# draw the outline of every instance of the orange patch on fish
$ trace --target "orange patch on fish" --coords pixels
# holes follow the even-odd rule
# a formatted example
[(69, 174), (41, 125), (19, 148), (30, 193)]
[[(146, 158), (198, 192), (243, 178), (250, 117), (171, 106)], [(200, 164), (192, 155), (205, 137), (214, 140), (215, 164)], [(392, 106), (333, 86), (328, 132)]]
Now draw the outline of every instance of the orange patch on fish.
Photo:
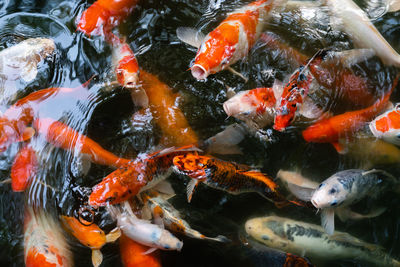
[(119, 242), (121, 258), (124, 267), (161, 267), (160, 253), (158, 250), (148, 254), (144, 253), (151, 248), (140, 244), (132, 240), (125, 235), (121, 235)]
[(394, 129), (400, 129), (400, 115), (399, 111), (395, 110), (391, 112), (390, 112), (385, 116), (375, 122), (376, 127), (376, 131), (377, 130), (383, 133), (389, 130)]
[(25, 146), (18, 152), (14, 160), (13, 164), (11, 168), (11, 184), (13, 192), (20, 192), (24, 191), (31, 181), (32, 177), (35, 173), (37, 168), (37, 161), (36, 152), (29, 146)]

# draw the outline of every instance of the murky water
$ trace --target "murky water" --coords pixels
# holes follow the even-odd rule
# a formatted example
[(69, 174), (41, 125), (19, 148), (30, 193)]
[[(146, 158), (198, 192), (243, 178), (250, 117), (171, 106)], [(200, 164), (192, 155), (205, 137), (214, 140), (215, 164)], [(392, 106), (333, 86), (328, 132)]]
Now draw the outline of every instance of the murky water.
[[(42, 107), (39, 115), (62, 121), (79, 132), (85, 134), (117, 155), (133, 159), (138, 153), (148, 151), (158, 144), (161, 136), (159, 127), (151, 122), (132, 125), (130, 117), (137, 108), (133, 105), (128, 90), (107, 91), (101, 81), (111, 73), (111, 48), (99, 37), (89, 38), (76, 31), (75, 18), (90, 4), (83, 1), (0, 1), (0, 48), (6, 48), (28, 37), (46, 37), (54, 39), (57, 49), (55, 56), (40, 64), (38, 77), (32, 82), (18, 85), (23, 91), (21, 97), (47, 87), (77, 87), (96, 74), (84, 97), (63, 98), (55, 96)], [(227, 71), (212, 75), (205, 81), (196, 81), (188, 70), (196, 50), (180, 42), (176, 36), (176, 28), (182, 26), (194, 27), (206, 33), (212, 30), (228, 12), (251, 1), (229, 1), (151, 0), (142, 1), (120, 29), (133, 49), (142, 68), (154, 74), (181, 95), (181, 107), (194, 131), (203, 141), (236, 121), (232, 118), (227, 119), (221, 104), (226, 100), (225, 85), (233, 87), (235, 91), (271, 86), (275, 78), (283, 80), (297, 68), (287, 61), (280, 51), (269, 49), (266, 43), (259, 41), (244, 60), (233, 66), (250, 79), (247, 83)], [(183, 214), (192, 227), (208, 235), (224, 234), (231, 239), (232, 243), (220, 244), (182, 237), (185, 246), (181, 252), (162, 252), (162, 263), (167, 266), (273, 266), (273, 261), (261, 252), (255, 252), (243, 245), (239, 237), (244, 233), (243, 225), (248, 218), (273, 214), (319, 224), (320, 219), (311, 211), (296, 206), (280, 209), (256, 194), (231, 195), (203, 186), (198, 188), (190, 205), (186, 201), (186, 179), (172, 174), (169, 179), (178, 193), (170, 202)], [(79, 155), (49, 145), (39, 137), (31, 141), (34, 148), (40, 152), (40, 169), (33, 185), (24, 193), (13, 193), (9, 185), (0, 185), (0, 262), (2, 266), (23, 266), (23, 211), (26, 204), (41, 206), (53, 215), (72, 214), (86, 201), (89, 188), (111, 172), (111, 168), (93, 164), (88, 174), (84, 176), (79, 167)], [(299, 134), (304, 125), (296, 124), (283, 133), (274, 132), (273, 142), (267, 143), (249, 135), (240, 145), (245, 155), (222, 158), (247, 164), (273, 176), (282, 168), (301, 168), (303, 174), (319, 181), (340, 170), (360, 167), (361, 161), (357, 158), (340, 155), (328, 144), (307, 144)], [(353, 48), (353, 44), (345, 34), (328, 26), (329, 18), (325, 11), (309, 9), (302, 12), (286, 11), (272, 19), (268, 29), (292, 46), (310, 57), (323, 46), (342, 50)], [(366, 200), (356, 207), (361, 210), (366, 206), (378, 205), (387, 207), (387, 211), (377, 218), (345, 223), (336, 220), (336, 227), (370, 243), (378, 244), (395, 257), (400, 255), (399, 229), (400, 221), (399, 196), (389, 192), (383, 198)], [(378, 58), (373, 58), (353, 68), (357, 74), (367, 77), (376, 85), (376, 95), (390, 86), (396, 70), (382, 65)], [(374, 24), (395, 50), (400, 51), (400, 12), (384, 14), (374, 11)], [(9, 179), (12, 162), (21, 145), (16, 143), (0, 154), (0, 180)], [(91, 266), (91, 251), (70, 237), (76, 266)], [(107, 244), (102, 250), (104, 257), (103, 267), (121, 265), (117, 244)], [(95, 220), (106, 232), (115, 227), (101, 208), (96, 214)], [(369, 266), (355, 259), (323, 263), (327, 266)], [(322, 104), (339, 113), (350, 108), (338, 105), (334, 98)], [(397, 164), (381, 166), (398, 175), (400, 170)], [(398, 89), (390, 98), (394, 103), (400, 99)], [(366, 2), (358, 2), (363, 8), (367, 8)]]

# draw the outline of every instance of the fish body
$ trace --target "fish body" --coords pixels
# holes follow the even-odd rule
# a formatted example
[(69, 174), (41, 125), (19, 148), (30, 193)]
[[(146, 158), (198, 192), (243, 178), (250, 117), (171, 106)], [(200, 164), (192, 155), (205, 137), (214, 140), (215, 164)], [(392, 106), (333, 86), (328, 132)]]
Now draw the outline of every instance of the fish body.
[(137, 4), (138, 0), (97, 0), (86, 10), (82, 14), (77, 24), (77, 29), (89, 36), (94, 35), (103, 35), (103, 29), (110, 30), (115, 26), (116, 26), (130, 14), (133, 10)]
[(24, 191), (30, 183), (37, 170), (38, 164), (37, 159), (36, 152), (31, 146), (26, 145), (18, 152), (14, 160), (13, 164), (11, 168), (11, 187), (14, 192), (20, 192)]
[(161, 267), (160, 253), (157, 251), (150, 253), (146, 253), (149, 249), (149, 247), (134, 241), (128, 237), (124, 235), (122, 235), (119, 240), (120, 253), (122, 262), (124, 267)]
[(292, 171), (287, 171), (280, 169), (277, 174), (277, 178), (278, 178), (283, 181), (286, 185), (292, 184), (305, 188), (315, 189), (318, 185), (318, 183), (310, 180), (307, 178), (303, 176), (298, 172)]
[[(220, 71), (230, 66), (247, 55), (249, 51), (262, 32), (271, 11), (280, 1), (260, 0), (251, 3), (228, 14), (225, 20), (220, 23), (219, 26), (209, 33), (203, 40), (199, 40), (197, 44), (191, 43), (199, 48), (195, 58), (194, 64), (191, 68), (192, 75), (198, 80), (203, 80), (209, 75)], [(181, 40), (190, 39), (195, 39), (193, 38), (180, 38)], [(178, 37), (186, 35), (178, 33)]]
[(62, 232), (60, 227), (51, 216), (43, 211), (36, 212), (30, 207), (28, 207), (25, 212), (24, 227), (24, 254), (25, 266), (34, 267), (49, 267), (62, 266), (64, 267), (73, 266), (73, 258), (67, 242)]
[(224, 110), (228, 116), (231, 116), (243, 121), (248, 122), (248, 121), (253, 122), (257, 125), (258, 128), (263, 128), (268, 125), (272, 123), (274, 119), (274, 115), (276, 100), (274, 93), (273, 88), (258, 88), (250, 90), (242, 91), (238, 93), (234, 96), (228, 100), (224, 102), (223, 106)]
[(390, 45), (379, 32), (371, 22), (370, 20), (363, 10), (356, 5), (352, 0), (325, 0), (322, 2), (326, 4), (335, 17), (339, 18), (341, 24), (341, 28), (345, 31), (357, 46), (364, 48), (370, 48), (374, 50), (377, 56), (379, 56), (383, 63), (388, 65), (392, 65), (396, 67), (400, 67), (400, 56)]
[(26, 82), (30, 82), (36, 78), (38, 70), (37, 68), (37, 64), (53, 53), (55, 49), (55, 44), (52, 39), (42, 38), (29, 38), (15, 45), (0, 51), (0, 82), (2, 86), (0, 90), (1, 97), (0, 102), (8, 104), (16, 100), (17, 94), (19, 93), (14, 83), (20, 80)]
[(307, 223), (286, 218), (274, 216), (269, 216), (251, 219), (246, 222), (245, 227), (246, 232), (253, 238), (269, 247), (276, 248), (291, 253), (304, 255), (312, 260), (360, 259), (380, 266), (400, 266), (399, 262), (388, 255), (378, 246), (367, 243), (347, 233), (341, 232), (337, 232), (330, 236), (325, 233), (323, 228), (317, 225)]
[(125, 236), (141, 244), (149, 247), (156, 248), (164, 250), (176, 250), (181, 251), (183, 244), (183, 242), (179, 240), (168, 231), (160, 227), (145, 220), (138, 219), (134, 214), (119, 210), (111, 206), (108, 207), (113, 217), (117, 219), (117, 224)]
[(157, 218), (162, 220), (163, 225), (169, 229), (174, 232), (178, 232), (190, 237), (199, 239), (217, 241), (222, 242), (226, 242), (227, 238), (223, 236), (218, 236), (214, 238), (208, 237), (193, 229), (190, 226), (186, 221), (182, 219), (180, 213), (165, 199), (161, 195), (157, 195), (153, 196), (151, 195), (145, 194), (145, 198), (147, 202), (153, 216)]
[(394, 108), (377, 117), (371, 122), (370, 121), (369, 127), (371, 131), (375, 137), (380, 138), (388, 142), (396, 145), (400, 145), (400, 106), (398, 103)]
[(172, 165), (172, 161), (175, 156), (187, 153), (190, 151), (197, 151), (199, 150), (192, 146), (186, 146), (178, 148), (172, 147), (149, 154), (141, 154), (132, 162), (121, 167), (104, 178), (99, 184), (95, 185), (89, 198), (90, 205), (96, 205), (103, 206), (107, 204), (116, 204), (126, 200), (140, 192), (145, 190), (155, 185), (167, 177), (170, 173), (170, 169)]
[(191, 153), (185, 155), (177, 156), (173, 159), (174, 168), (177, 172), (188, 176), (193, 179), (188, 187), (189, 201), (193, 192), (194, 188), (199, 182), (203, 182), (209, 186), (217, 189), (226, 191), (232, 194), (238, 194), (246, 192), (257, 192), (271, 201), (278, 203), (283, 203), (287, 201), (278, 191), (278, 185), (269, 177), (258, 171), (251, 171), (249, 166), (229, 162), (206, 156), (202, 156)]

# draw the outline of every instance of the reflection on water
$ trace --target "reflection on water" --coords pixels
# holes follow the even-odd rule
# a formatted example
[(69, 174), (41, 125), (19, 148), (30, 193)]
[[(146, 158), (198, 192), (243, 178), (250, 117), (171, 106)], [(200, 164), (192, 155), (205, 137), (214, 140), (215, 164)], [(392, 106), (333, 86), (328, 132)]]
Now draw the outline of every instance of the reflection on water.
[[(15, 84), (22, 91), (20, 98), (38, 90), (51, 87), (77, 88), (95, 75), (89, 86), (72, 95), (56, 94), (40, 102), (35, 110), (37, 116), (58, 120), (99, 143), (102, 147), (123, 158), (134, 158), (139, 152), (146, 152), (158, 145), (162, 137), (160, 127), (150, 120), (152, 114), (133, 114), (139, 109), (134, 106), (126, 89), (108, 90), (111, 75), (111, 49), (100, 36), (89, 38), (76, 30), (75, 18), (90, 4), (80, 1), (0, 1), (0, 48), (6, 48), (29, 37), (41, 37), (52, 38), (56, 45), (55, 55), (38, 64), (38, 75), (32, 82)], [(234, 68), (250, 79), (247, 83), (226, 70), (209, 76), (206, 81), (196, 81), (188, 70), (197, 50), (176, 39), (176, 28), (183, 26), (194, 27), (206, 33), (215, 28), (228, 12), (251, 1), (150, 0), (141, 2), (130, 17), (120, 27), (120, 31), (127, 39), (136, 55), (141, 68), (156, 75), (176, 92), (180, 93), (180, 105), (190, 125), (201, 140), (205, 140), (237, 121), (233, 118), (226, 118), (222, 105), (226, 98), (226, 85), (237, 92), (260, 87), (271, 87), (275, 79), (283, 81), (299, 66), (283, 50), (271, 49), (266, 40), (259, 40), (246, 58), (235, 64)], [(178, 195), (169, 201), (185, 216), (192, 227), (209, 236), (222, 234), (232, 239), (231, 243), (221, 244), (182, 237), (185, 244), (182, 252), (161, 252), (164, 266), (259, 266), (266, 262), (262, 253), (243, 246), (239, 236), (247, 219), (273, 213), (277, 215), (319, 224), (319, 216), (304, 208), (290, 207), (279, 209), (256, 194), (231, 195), (203, 186), (198, 187), (193, 203), (187, 204), (185, 195), (187, 179), (172, 174), (170, 180)], [(23, 213), (25, 204), (40, 206), (54, 216), (75, 214), (86, 201), (90, 188), (111, 172), (113, 168), (96, 164), (86, 166), (87, 162), (76, 150), (66, 150), (50, 145), (42, 135), (36, 135), (30, 144), (39, 153), (39, 167), (33, 183), (25, 193), (13, 193), (8, 184), (0, 185), (0, 262), (5, 266), (23, 266)], [(352, 146), (353, 153), (339, 155), (330, 144), (317, 144), (305, 143), (300, 134), (308, 121), (291, 125), (285, 133), (274, 132), (273, 142), (267, 143), (249, 134), (240, 146), (244, 156), (225, 156), (224, 159), (250, 165), (274, 177), (278, 170), (300, 168), (303, 174), (319, 182), (340, 170), (362, 167), (372, 156), (362, 154), (358, 149), (365, 148), (365, 139)], [(268, 24), (268, 31), (285, 43), (309, 57), (322, 48), (327, 47), (338, 51), (351, 49), (354, 43), (340, 30), (329, 27), (329, 17), (326, 11), (308, 7), (299, 11), (287, 9), (274, 16)], [(375, 205), (387, 207), (387, 211), (379, 217), (362, 221), (337, 222), (335, 227), (370, 243), (382, 245), (393, 257), (400, 254), (398, 238), (400, 213), (398, 195), (390, 193), (377, 200), (369, 199), (355, 207), (360, 210)], [(391, 86), (396, 70), (383, 65), (376, 56), (352, 67), (353, 73), (368, 80), (370, 94), (377, 97)], [(400, 12), (386, 14), (379, 1), (357, 1), (374, 18), (374, 24), (395, 50), (399, 51)], [(355, 107), (341, 101), (342, 93), (327, 90), (324, 94), (316, 96), (322, 109), (340, 114)], [(13, 143), (0, 156), (0, 170), (1, 180), (9, 179), (12, 162), (22, 143)], [(91, 266), (90, 250), (70, 238), (76, 266)], [(120, 265), (118, 244), (108, 244), (101, 250), (104, 256), (103, 267)], [(103, 208), (95, 211), (95, 222), (107, 232), (115, 227)], [(383, 155), (367, 168), (382, 167), (398, 175), (400, 171), (396, 159), (389, 158), (390, 164), (385, 164)], [(356, 260), (341, 260), (322, 264), (341, 266), (367, 266)], [(396, 158), (397, 152), (391, 148), (372, 148), (387, 151), (390, 157)], [(400, 99), (396, 90), (391, 99), (394, 103)], [(378, 9), (372, 9), (371, 5), (379, 5)]]

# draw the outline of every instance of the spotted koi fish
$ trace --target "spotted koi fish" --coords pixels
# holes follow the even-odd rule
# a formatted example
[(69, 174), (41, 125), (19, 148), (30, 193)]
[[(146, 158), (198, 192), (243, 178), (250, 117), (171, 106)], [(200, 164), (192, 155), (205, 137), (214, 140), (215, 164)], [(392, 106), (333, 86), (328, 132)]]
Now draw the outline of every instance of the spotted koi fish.
[(14, 160), (13, 164), (11, 168), (11, 187), (14, 192), (20, 192), (24, 191), (30, 183), (33, 177), (37, 170), (38, 164), (37, 159), (36, 152), (30, 145), (26, 145), (18, 152)]
[(74, 217), (65, 216), (61, 216), (64, 228), (72, 235), (83, 245), (89, 247), (92, 251), (92, 260), (93, 266), (98, 267), (102, 263), (103, 257), (100, 249), (107, 243), (113, 242), (118, 239), (121, 235), (121, 231), (117, 228), (113, 230), (108, 234), (106, 235), (103, 230), (98, 227), (95, 223), (91, 224), (83, 220), (84, 219), (79, 220)]
[(144, 190), (150, 188), (165, 179), (170, 173), (173, 158), (178, 155), (185, 154), (192, 151), (201, 151), (193, 146), (185, 146), (178, 148), (172, 147), (149, 154), (140, 154), (134, 161), (124, 165), (104, 178), (99, 184), (95, 185), (89, 198), (89, 205), (102, 206), (109, 204), (116, 204), (124, 201)]
[(159, 250), (151, 253), (148, 253), (149, 247), (134, 241), (125, 235), (124, 234), (119, 238), (119, 243), (121, 259), (124, 267), (162, 267), (161, 262)]
[(25, 266), (34, 267), (66, 267), (73, 266), (73, 256), (66, 240), (59, 225), (51, 216), (43, 211), (35, 211), (30, 207), (28, 207), (25, 212), (24, 225), (24, 254)]
[(86, 10), (82, 14), (77, 24), (77, 29), (89, 36), (94, 35), (103, 35), (103, 30), (110, 31), (114, 27), (118, 25), (123, 20), (131, 13), (137, 4), (138, 0), (97, 0)]
[(386, 141), (393, 144), (400, 145), (400, 105), (398, 102), (394, 108), (377, 117), (371, 122), (370, 121), (369, 127), (374, 136), (378, 138), (381, 138)]
[(246, 56), (259, 37), (264, 28), (270, 14), (271, 10), (285, 1), (262, 0), (253, 2), (228, 14), (227, 18), (220, 23), (219, 26), (204, 37), (194, 29), (186, 28), (177, 28), (177, 35), (180, 40), (193, 46), (199, 48), (195, 60), (194, 64), (191, 68), (192, 76), (198, 80), (204, 80), (207, 76), (228, 68), (239, 60)]
[(249, 166), (238, 164), (221, 160), (207, 156), (202, 156), (192, 153), (188, 153), (188, 154), (177, 156), (173, 159), (174, 169), (176, 172), (190, 177), (191, 179), (188, 185), (187, 192), (188, 201), (190, 202), (196, 186), (201, 182), (202, 182), (214, 188), (226, 191), (232, 194), (238, 194), (248, 192), (256, 192), (278, 205), (287, 204), (287, 200), (278, 191), (278, 185), (274, 182), (272, 178), (265, 175), (258, 171), (252, 171)]

